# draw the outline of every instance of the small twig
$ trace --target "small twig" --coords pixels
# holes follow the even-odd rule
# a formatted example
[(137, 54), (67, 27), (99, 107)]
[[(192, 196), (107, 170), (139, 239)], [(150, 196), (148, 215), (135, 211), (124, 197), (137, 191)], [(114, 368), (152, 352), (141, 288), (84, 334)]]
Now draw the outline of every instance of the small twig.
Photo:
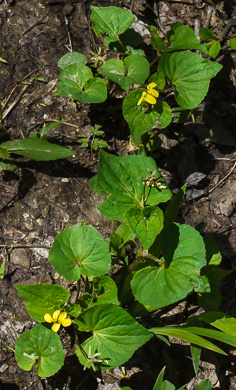
[(179, 3), (188, 4), (192, 4), (192, 6), (195, 2), (195, 0), (171, 0), (172, 3)]
[(13, 383), (12, 383), (14, 379), (7, 379), (4, 377), (0, 377), (0, 380), (4, 380), (2, 381), (7, 382), (14, 385)]
[(233, 171), (236, 166), (236, 161), (233, 166), (225, 177), (224, 177), (212, 188), (208, 191), (208, 195), (209, 194), (224, 181), (226, 180)]
[(2, 101), (2, 108), (4, 111), (4, 109), (11, 97), (14, 92), (18, 86), (19, 85), (15, 85), (11, 91), (9, 95), (6, 99), (7, 100)]
[(70, 34), (69, 23), (67, 18), (66, 17), (65, 15), (65, 20), (67, 28), (68, 36), (69, 43), (69, 47), (66, 45), (65, 45), (67, 49), (71, 52), (73, 52), (72, 43)]
[(216, 230), (217, 233), (223, 233), (229, 230), (234, 230), (236, 227), (236, 222), (235, 224), (231, 224), (225, 227), (219, 228), (221, 229)]
[(43, 24), (47, 21), (43, 22), (44, 20), (48, 15), (48, 14), (34, 24), (28, 28), (23, 32), (23, 35), (27, 34), (29, 32), (36, 27), (41, 24)]
[(132, 0), (131, 3), (130, 8), (130, 12), (133, 12), (135, 0)]
[(210, 26), (211, 20), (213, 13), (213, 8), (211, 7), (207, 7), (206, 16), (204, 19), (205, 19), (203, 23), (203, 25), (205, 28), (209, 28)]
[(236, 16), (235, 16), (231, 18), (225, 27), (223, 31), (222, 36), (223, 38), (226, 37), (226, 36), (232, 27), (236, 25)]
[(4, 113), (3, 115), (3, 119), (5, 119), (7, 116), (19, 101), (29, 86), (30, 85), (25, 85), (22, 90), (19, 94), (15, 100), (8, 108)]
[(51, 246), (46, 245), (34, 244), (3, 244), (5, 245), (0, 245), (0, 248), (12, 248), (10, 249), (19, 248), (34, 248), (51, 249)]
[(3, 98), (2, 104), (2, 108), (3, 110), (6, 106), (12, 95), (18, 86), (22, 83), (33, 74), (39, 70), (36, 69), (32, 71), (28, 74), (20, 81), (18, 81), (9, 94), (9, 96), (4, 100)]
[(70, 139), (76, 141), (77, 140), (76, 136), (71, 136), (64, 134), (59, 133), (61, 132), (56, 131), (53, 133), (64, 137), (68, 139)]
[(0, 213), (6, 208), (7, 208), (9, 204), (13, 202), (18, 196), (18, 194), (15, 194), (7, 203), (2, 206), (2, 208), (0, 208)]
[(199, 32), (201, 25), (201, 23), (199, 19), (197, 17), (195, 20), (194, 27), (195, 35), (196, 35), (198, 39), (200, 39)]
[(235, 159), (232, 160), (231, 158), (226, 158), (222, 157), (222, 159), (220, 156), (219, 158), (215, 158), (215, 160), (219, 160), (228, 161), (235, 161)]
[[(55, 5), (59, 4), (68, 3), (68, 0), (47, 0), (46, 3), (48, 3), (50, 5)], [(71, 3), (77, 3), (81, 2), (81, 0), (70, 0)]]
[(215, 8), (216, 5), (213, 0), (206, 0), (206, 2)]
[[(27, 79), (31, 76), (36, 72), (38, 71), (38, 69), (34, 69), (34, 70), (27, 74), (22, 80), (23, 81)], [(21, 82), (20, 80), (19, 83)]]
[(33, 78), (32, 76), (29, 82), (30, 83), (26, 85), (25, 84), (23, 88), (14, 101), (6, 110), (3, 114), (2, 119), (5, 119), (7, 116), (20, 100), (23, 95), (28, 88), (32, 83), (34, 79), (35, 75)]

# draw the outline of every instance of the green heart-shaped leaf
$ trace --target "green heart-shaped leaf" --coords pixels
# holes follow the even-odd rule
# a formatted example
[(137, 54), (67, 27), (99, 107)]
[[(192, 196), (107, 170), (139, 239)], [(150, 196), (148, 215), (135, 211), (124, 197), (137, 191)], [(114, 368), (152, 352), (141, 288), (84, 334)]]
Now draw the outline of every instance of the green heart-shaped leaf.
[[(144, 178), (148, 176), (153, 171), (159, 178), (160, 182), (164, 184), (164, 180), (159, 172), (153, 159), (143, 156), (133, 156), (117, 157), (108, 153), (101, 151), (99, 155), (99, 167), (98, 174), (89, 180), (89, 186), (101, 195), (107, 197), (107, 199), (103, 204), (99, 206), (99, 209), (106, 218), (121, 221), (126, 221), (125, 214), (129, 209), (135, 206), (143, 207), (144, 186), (145, 185)], [(145, 193), (146, 205), (157, 205), (162, 202), (169, 200), (172, 194), (165, 184), (164, 189), (160, 189), (156, 187), (151, 187), (145, 186)]]
[(201, 40), (206, 41), (211, 39), (214, 40), (216, 39), (216, 36), (214, 32), (207, 28), (203, 27), (201, 27), (199, 31), (199, 33)]
[(182, 51), (184, 52), (165, 53), (161, 58), (158, 65), (158, 69), (164, 72), (167, 77), (171, 82), (175, 90), (175, 98), (177, 103), (184, 108), (191, 109), (197, 106), (203, 100), (207, 93), (209, 88), (210, 80), (212, 78), (222, 69), (222, 65), (214, 62), (208, 61), (189, 51)]
[(183, 50), (191, 49), (198, 50), (208, 55), (206, 47), (204, 45), (200, 44), (193, 30), (189, 27), (179, 22), (178, 22), (171, 25), (171, 29), (167, 32), (167, 38), (169, 42), (169, 45), (167, 49), (163, 50), (168, 52), (172, 51)]
[(74, 52), (70, 52), (66, 54), (59, 60), (58, 65), (61, 69), (63, 69), (73, 64), (76, 64), (82, 66), (86, 65), (87, 61), (87, 58), (83, 55), (80, 53)]
[(128, 122), (133, 140), (137, 145), (140, 140), (142, 135), (148, 131), (155, 128), (163, 128), (167, 127), (172, 120), (172, 116), (171, 109), (166, 102), (157, 102), (152, 108), (147, 102), (139, 106), (137, 104), (145, 89), (139, 88), (129, 93), (124, 100), (123, 107), (123, 114), (126, 121)]
[(128, 226), (137, 236), (140, 240), (144, 248), (144, 249), (148, 249), (153, 243), (156, 237), (161, 231), (163, 227), (163, 213), (160, 208), (152, 206), (147, 206), (149, 207), (141, 208), (137, 207), (133, 207), (128, 210), (126, 214), (126, 222)]
[(124, 9), (116, 7), (99, 7), (91, 6), (91, 20), (93, 25), (93, 29), (97, 36), (100, 37), (102, 32), (110, 36), (110, 37), (119, 39), (119, 35), (125, 32), (129, 27), (135, 20), (135, 18), (132, 13)]
[(89, 80), (84, 84), (84, 90), (82, 95), (82, 99), (81, 101), (85, 103), (99, 103), (104, 102), (107, 98), (107, 90), (106, 86), (104, 82), (101, 78), (97, 77)]
[(220, 51), (221, 47), (220, 42), (218, 41), (214, 41), (210, 47), (209, 50), (209, 54), (212, 58), (216, 58), (218, 55)]
[(125, 58), (124, 62), (120, 60), (114, 59), (109, 60), (99, 69), (99, 73), (108, 78), (119, 85), (123, 89), (127, 91), (129, 90), (132, 84), (141, 84), (145, 82), (149, 75), (150, 71), (150, 67), (148, 61), (144, 57), (137, 54), (132, 54)]
[(87, 225), (83, 223), (79, 223), (79, 224), (63, 231), (57, 235), (49, 254), (49, 260), (59, 274), (71, 281), (75, 281), (79, 280), (81, 274), (89, 277), (105, 275), (109, 270), (111, 265), (111, 257), (107, 243), (96, 229), (90, 225)]
[(107, 89), (105, 84), (101, 78), (94, 78), (91, 69), (86, 66), (76, 63), (65, 67), (59, 76), (60, 81), (57, 84), (57, 89), (56, 96), (65, 96), (86, 103), (100, 103), (105, 101), (107, 97)]
[(16, 168), (16, 166), (12, 164), (6, 164), (2, 162), (0, 162), (0, 172), (5, 171), (3, 170), (14, 171)]
[(97, 297), (97, 302), (94, 304), (101, 304), (110, 303), (114, 304), (119, 305), (119, 302), (117, 296), (117, 287), (114, 281), (108, 276), (101, 276), (103, 277), (98, 277), (93, 279), (93, 281), (94, 291)]
[[(151, 334), (143, 327), (129, 314), (125, 310), (118, 306), (110, 304), (103, 304), (91, 308), (82, 313), (74, 322), (78, 327), (80, 331), (91, 332), (94, 334), (82, 344), (82, 347), (88, 355), (90, 349), (91, 356), (96, 353), (102, 354), (97, 359), (106, 359), (109, 363), (99, 363), (99, 367), (103, 370), (111, 369), (120, 365), (127, 361), (133, 354), (138, 349), (151, 338)], [(76, 352), (81, 364), (85, 365), (87, 360), (78, 347)], [(91, 365), (89, 362), (89, 368)]]
[(44, 316), (47, 312), (52, 315), (57, 310), (61, 309), (70, 297), (68, 290), (61, 286), (56, 285), (44, 284), (39, 284), (37, 285), (15, 285), (18, 292), (26, 302), (26, 307), (28, 312), (32, 318), (39, 322), (44, 322)]
[(158, 72), (153, 73), (150, 77), (148, 81), (148, 83), (150, 83), (155, 82), (153, 83), (157, 84), (156, 88), (158, 91), (162, 91), (164, 88), (166, 83), (165, 76), (163, 72), (158, 71)]
[(200, 270), (206, 263), (205, 254), (205, 246), (202, 238), (198, 232), (193, 228), (186, 225), (172, 224), (168, 224), (162, 231), (160, 235), (160, 242), (162, 253), (164, 257), (162, 265), (153, 267), (147, 267), (137, 272), (134, 277), (131, 283), (133, 293), (136, 299), (145, 305), (150, 305), (159, 308), (164, 307), (186, 297), (193, 289), (193, 283), (197, 283), (200, 278)]
[(215, 312), (211, 311), (203, 314), (201, 314), (200, 319), (210, 324), (210, 325), (215, 327), (225, 333), (236, 337), (236, 318), (230, 316), (222, 312)]
[(17, 339), (15, 347), (15, 356), (17, 363), (19, 367), (26, 371), (30, 371), (36, 361), (37, 374), (42, 377), (48, 377), (53, 375), (63, 366), (64, 360), (64, 354), (62, 346), (58, 334), (57, 334), (40, 324), (34, 328), (24, 333)]
[(210, 380), (209, 379), (205, 379), (203, 380), (197, 385), (196, 390), (210, 390), (212, 389), (212, 385)]
[(234, 50), (236, 50), (236, 38), (232, 38), (229, 42), (229, 46)]
[[(70, 93), (74, 95), (76, 95), (76, 93), (81, 93), (83, 87), (86, 81), (93, 77), (92, 71), (89, 67), (76, 64), (73, 64), (68, 66), (60, 73), (59, 78), (63, 84), (68, 90), (68, 94)], [(56, 96), (58, 93), (57, 91)]]
[(151, 34), (151, 45), (152, 45), (154, 49), (162, 51), (165, 49), (166, 49), (166, 44), (165, 40), (158, 35), (157, 28), (153, 26), (147, 26), (147, 27)]

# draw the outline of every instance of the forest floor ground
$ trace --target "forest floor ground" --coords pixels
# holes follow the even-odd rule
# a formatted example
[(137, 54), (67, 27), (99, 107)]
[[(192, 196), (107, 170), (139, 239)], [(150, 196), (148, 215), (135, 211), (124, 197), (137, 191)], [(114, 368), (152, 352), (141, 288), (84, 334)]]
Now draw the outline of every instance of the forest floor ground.
[[(201, 26), (211, 28), (222, 40), (222, 49), (217, 59), (223, 66), (223, 70), (212, 82), (207, 97), (200, 106), (201, 115), (195, 123), (187, 123), (181, 126), (172, 124), (166, 134), (162, 136), (162, 146), (153, 156), (171, 188), (177, 189), (188, 182), (186, 196), (180, 211), (179, 221), (194, 226), (205, 220), (204, 234), (213, 233), (223, 256), (222, 267), (234, 271), (222, 283), (222, 311), (236, 317), (235, 279), (236, 263), (235, 205), (236, 193), (235, 168), (235, 125), (236, 121), (235, 102), (236, 73), (234, 68), (236, 55), (227, 42), (235, 36), (235, 6), (233, 1), (203, 1), (188, 0), (160, 1), (126, 0), (122, 1), (0, 0), (0, 32), (1, 42), (0, 57), (5, 59), (8, 64), (0, 63), (0, 97), (3, 109), (3, 129), (0, 135), (2, 141), (28, 137), (32, 130), (38, 130), (47, 122), (64, 120), (69, 121), (48, 133), (48, 140), (75, 149), (75, 156), (68, 159), (49, 162), (38, 162), (20, 159), (14, 172), (0, 172), (0, 264), (6, 259), (5, 276), (0, 282), (1, 315), (0, 320), (1, 347), (14, 347), (17, 337), (34, 325), (22, 299), (14, 288), (14, 284), (55, 283), (65, 285), (65, 281), (53, 269), (48, 260), (49, 249), (58, 233), (83, 220), (97, 228), (104, 238), (109, 237), (111, 225), (99, 212), (97, 208), (102, 199), (87, 186), (88, 179), (98, 172), (98, 155), (79, 145), (77, 135), (89, 136), (90, 125), (100, 124), (105, 133), (104, 138), (109, 146), (107, 150), (119, 156), (127, 154), (129, 129), (121, 114), (121, 99), (109, 98), (111, 103), (109, 111), (105, 103), (98, 105), (78, 104), (76, 109), (68, 98), (54, 96), (60, 70), (57, 65), (59, 60), (70, 48), (91, 58), (91, 51), (96, 52), (102, 43), (95, 36), (90, 25), (90, 6), (120, 6), (131, 10), (142, 22), (156, 26), (161, 33), (167, 31), (171, 23), (182, 22), (198, 32)], [(18, 368), (12, 349), (0, 349), (0, 390), (105, 389), (119, 390), (125, 383), (135, 389), (151, 390), (156, 378), (162, 367), (166, 366), (166, 378), (174, 383), (177, 388), (186, 383), (189, 390), (194, 390), (201, 379), (209, 378), (214, 389), (236, 389), (236, 349), (228, 348), (226, 357), (208, 352), (203, 353), (198, 376), (195, 378), (188, 346), (176, 342), (170, 347), (156, 340), (139, 350), (125, 366), (127, 376), (131, 379), (123, 382), (121, 368), (99, 374), (83, 371), (72, 351), (67, 351), (65, 366), (56, 376), (46, 379), (39, 378), (34, 367), (29, 373)], [(197, 301), (190, 297), (165, 312), (166, 324), (175, 318), (177, 325), (184, 318), (198, 309)], [(66, 283), (67, 288), (73, 288), (72, 284)]]

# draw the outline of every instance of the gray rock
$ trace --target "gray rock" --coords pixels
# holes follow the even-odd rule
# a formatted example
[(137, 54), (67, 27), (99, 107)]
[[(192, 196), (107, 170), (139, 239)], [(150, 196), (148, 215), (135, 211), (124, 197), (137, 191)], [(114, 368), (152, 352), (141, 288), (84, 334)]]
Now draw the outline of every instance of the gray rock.
[(187, 177), (186, 182), (189, 186), (193, 186), (195, 187), (199, 185), (199, 183), (207, 176), (204, 173), (200, 172), (195, 172), (191, 174)]
[(0, 373), (4, 373), (8, 368), (8, 365), (6, 364), (2, 364), (4, 365), (0, 366)]
[(10, 256), (10, 261), (12, 264), (19, 265), (27, 269), (31, 268), (30, 267), (30, 257), (28, 253), (29, 251), (22, 248), (17, 248), (13, 250)]

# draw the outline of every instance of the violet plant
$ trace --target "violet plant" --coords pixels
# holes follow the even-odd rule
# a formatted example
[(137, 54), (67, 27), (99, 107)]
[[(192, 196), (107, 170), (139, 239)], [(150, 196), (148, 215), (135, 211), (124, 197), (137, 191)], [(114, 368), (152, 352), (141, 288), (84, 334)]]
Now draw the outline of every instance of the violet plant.
[[(61, 276), (77, 286), (76, 302), (72, 302), (70, 291), (61, 286), (48, 284), (28, 285), (15, 285), (16, 289), (25, 301), (28, 313), (39, 324), (21, 335), (16, 341), (15, 354), (18, 365), (25, 370), (30, 370), (36, 362), (38, 375), (45, 377), (53, 375), (64, 365), (64, 354), (60, 338), (64, 333), (63, 328), (75, 331), (77, 343), (76, 353), (80, 363), (86, 368), (97, 370), (108, 370), (123, 364), (131, 358), (135, 351), (155, 336), (169, 345), (168, 336), (190, 342), (194, 368), (197, 375), (202, 347), (222, 354), (226, 353), (208, 338), (236, 346), (235, 319), (221, 312), (220, 282), (229, 272), (218, 268), (222, 258), (212, 235), (204, 240), (198, 230), (188, 225), (175, 222), (185, 190), (185, 184), (174, 197), (154, 160), (143, 153), (119, 157), (100, 150), (98, 172), (89, 182), (89, 186), (105, 199), (99, 207), (100, 212), (108, 219), (120, 222), (118, 229), (106, 241), (95, 228), (85, 222), (70, 227), (57, 235), (49, 254), (49, 261)], [(105, 35), (105, 45), (116, 50), (116, 57), (105, 61), (99, 51), (97, 65), (102, 64), (98, 69), (98, 76), (88, 67), (86, 57), (79, 53), (68, 53), (58, 62), (62, 70), (57, 87), (57, 94), (85, 103), (100, 103), (105, 101), (112, 82), (128, 93), (123, 103), (123, 115), (129, 126), (132, 140), (139, 151), (145, 144), (145, 136), (154, 129), (164, 129), (170, 124), (177, 110), (192, 112), (204, 98), (207, 93), (210, 81), (223, 67), (219, 64), (205, 59), (193, 51), (209, 55), (207, 47), (199, 42), (193, 31), (180, 23), (173, 24), (166, 35), (166, 39), (160, 38), (155, 27), (148, 27), (151, 34), (151, 44), (156, 53), (156, 59), (150, 64), (143, 51), (133, 46), (129, 43), (141, 40), (131, 28), (135, 18), (130, 12), (116, 7), (91, 7), (93, 28), (97, 36)], [(142, 316), (166, 307), (183, 299), (192, 293), (197, 294), (200, 306), (205, 310), (204, 314), (192, 318), (180, 326), (145, 328), (142, 324)], [(172, 87), (178, 107), (171, 108), (169, 104), (159, 97)], [(140, 249), (131, 255), (127, 248), (138, 240)], [(160, 389), (164, 373), (162, 371), (156, 384), (155, 390)], [(88, 332), (86, 340), (80, 344), (80, 333)], [(115, 263), (119, 269), (118, 274), (111, 272)], [(150, 77), (150, 71), (156, 62), (158, 66)], [(211, 329), (204, 327), (204, 323), (211, 325)]]

